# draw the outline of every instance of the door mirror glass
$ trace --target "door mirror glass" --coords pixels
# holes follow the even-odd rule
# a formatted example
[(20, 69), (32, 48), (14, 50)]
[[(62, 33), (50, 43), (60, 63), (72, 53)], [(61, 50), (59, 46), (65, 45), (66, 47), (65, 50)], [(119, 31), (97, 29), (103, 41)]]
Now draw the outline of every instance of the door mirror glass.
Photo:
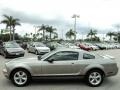
[(2, 48), (4, 48), (4, 46), (0, 46)]
[(48, 59), (47, 61), (51, 63), (55, 60), (53, 59)]
[(35, 47), (35, 45), (32, 46)]
[(38, 60), (41, 60), (41, 55), (39, 55), (38, 58)]
[(93, 55), (88, 54), (84, 53), (83, 55), (83, 59), (95, 59), (95, 56)]

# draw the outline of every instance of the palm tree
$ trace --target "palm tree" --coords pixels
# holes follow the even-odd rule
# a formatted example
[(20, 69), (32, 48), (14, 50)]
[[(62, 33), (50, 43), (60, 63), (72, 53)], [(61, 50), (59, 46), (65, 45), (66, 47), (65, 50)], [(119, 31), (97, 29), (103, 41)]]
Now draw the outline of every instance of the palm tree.
[(97, 30), (93, 30), (93, 34), (94, 38), (95, 38), (97, 34)]
[[(6, 24), (6, 29), (8, 29), (9, 27), (10, 33), (10, 40), (12, 40), (11, 35), (12, 37), (12, 28), (14, 32), (15, 29), (16, 24), (17, 25), (21, 25), (20, 24), (18, 21), (20, 20), (12, 17), (13, 16), (3, 15), (5, 19), (1, 21), (1, 23)], [(13, 34), (13, 36), (14, 36), (14, 35)]]
[(25, 33), (25, 37), (28, 37), (30, 35), (27, 33)]
[(47, 41), (49, 37), (48, 35), (45, 35), (45, 40)]
[(115, 33), (113, 32), (109, 32), (105, 35), (110, 37), (110, 42), (111, 40), (113, 35), (114, 37)]
[(3, 15), (5, 19), (1, 21), (1, 23), (6, 24), (6, 28), (7, 30), (9, 26), (10, 30), (10, 41), (11, 39), (11, 33), (12, 25), (11, 27), (12, 23), (12, 18), (14, 17), (11, 16)]
[(67, 37), (71, 39), (73, 35), (74, 38), (76, 34), (75, 31), (74, 32), (71, 28), (66, 34), (66, 38)]
[(19, 23), (20, 20), (16, 18), (15, 19), (13, 18), (12, 22), (13, 34), (13, 39), (14, 41), (15, 30), (15, 26), (20, 25), (18, 26), (22, 25)]
[(58, 33), (54, 32), (53, 35), (54, 33), (54, 37), (52, 38), (57, 39), (58, 37)]
[(2, 28), (0, 32), (2, 35), (4, 31), (3, 30)]
[(42, 24), (39, 29), (38, 31), (43, 31), (43, 41), (45, 37), (46, 25)]
[(91, 41), (92, 39), (93, 35), (95, 39), (97, 32), (97, 30), (90, 29), (90, 31), (87, 36), (88, 38), (90, 35)]
[(51, 26), (47, 26), (46, 29), (47, 32), (49, 32), (50, 41), (51, 39), (51, 37), (53, 33), (55, 33), (56, 28), (54, 28)]

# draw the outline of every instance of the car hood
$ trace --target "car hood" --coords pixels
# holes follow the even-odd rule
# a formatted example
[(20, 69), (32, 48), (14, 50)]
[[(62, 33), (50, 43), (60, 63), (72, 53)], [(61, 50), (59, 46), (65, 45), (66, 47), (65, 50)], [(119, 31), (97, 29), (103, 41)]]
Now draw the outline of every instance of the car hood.
[(36, 49), (44, 49), (42, 50), (46, 49), (50, 49), (47, 47), (36, 47)]
[(14, 52), (25, 51), (21, 48), (7, 48), (5, 49), (9, 52)]
[(34, 62), (38, 60), (37, 57), (32, 58), (34, 57), (28, 58), (21, 57), (19, 58), (13, 59), (10, 61), (6, 62), (6, 64), (13, 63), (25, 63), (30, 62)]
[(68, 46), (71, 48), (77, 48), (78, 49), (80, 47), (74, 46)]

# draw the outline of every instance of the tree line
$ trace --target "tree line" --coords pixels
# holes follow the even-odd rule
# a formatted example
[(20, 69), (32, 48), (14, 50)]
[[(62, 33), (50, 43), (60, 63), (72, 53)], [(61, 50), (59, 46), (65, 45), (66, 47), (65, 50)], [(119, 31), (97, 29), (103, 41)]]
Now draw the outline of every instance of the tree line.
[[(36, 30), (36, 32), (34, 33), (30, 32), (32, 33), (25, 33), (25, 35), (23, 37), (19, 35), (16, 33), (14, 32), (16, 31), (15, 27), (17, 26), (21, 26), (20, 19), (16, 18), (12, 17), (14, 16), (3, 15), (3, 18), (5, 19), (1, 20), (0, 24), (5, 24), (5, 26), (6, 24), (5, 29), (1, 29), (0, 35), (0, 39), (2, 39), (4, 41), (9, 41), (17, 39), (20, 39), (28, 41), (32, 40), (34, 41), (39, 40), (39, 41), (41, 40), (46, 41), (44, 40), (49, 41), (50, 41), (58, 39), (58, 36), (57, 29), (52, 26), (43, 24), (39, 26), (35, 26)], [(90, 29), (86, 36), (87, 38), (84, 40), (89, 41), (100, 41), (100, 39), (97, 35), (97, 30), (95, 29)], [(109, 38), (110, 42), (113, 38), (116, 41), (120, 42), (120, 32), (109, 32), (105, 35), (110, 37), (110, 40)], [(76, 32), (72, 29), (71, 29), (67, 31), (65, 35), (66, 37), (67, 38), (71, 40), (75, 40), (72, 38), (75, 38), (77, 33), (78, 32)], [(7, 33), (9, 30), (9, 33), (5, 34), (2, 33), (6, 31), (7, 29)]]

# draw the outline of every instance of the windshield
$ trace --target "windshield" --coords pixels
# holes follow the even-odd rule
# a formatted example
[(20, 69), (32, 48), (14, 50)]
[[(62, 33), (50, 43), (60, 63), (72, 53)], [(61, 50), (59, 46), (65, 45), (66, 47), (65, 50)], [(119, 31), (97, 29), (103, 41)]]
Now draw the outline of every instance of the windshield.
[(58, 47), (62, 47), (64, 46), (58, 43), (55, 43), (55, 46)]
[(38, 47), (45, 47), (45, 45), (41, 43), (36, 43), (35, 46)]
[(55, 50), (52, 51), (41, 56), (41, 59), (46, 57), (51, 54), (55, 52)]
[(19, 48), (20, 46), (18, 44), (14, 43), (6, 43), (5, 46), (7, 48)]

